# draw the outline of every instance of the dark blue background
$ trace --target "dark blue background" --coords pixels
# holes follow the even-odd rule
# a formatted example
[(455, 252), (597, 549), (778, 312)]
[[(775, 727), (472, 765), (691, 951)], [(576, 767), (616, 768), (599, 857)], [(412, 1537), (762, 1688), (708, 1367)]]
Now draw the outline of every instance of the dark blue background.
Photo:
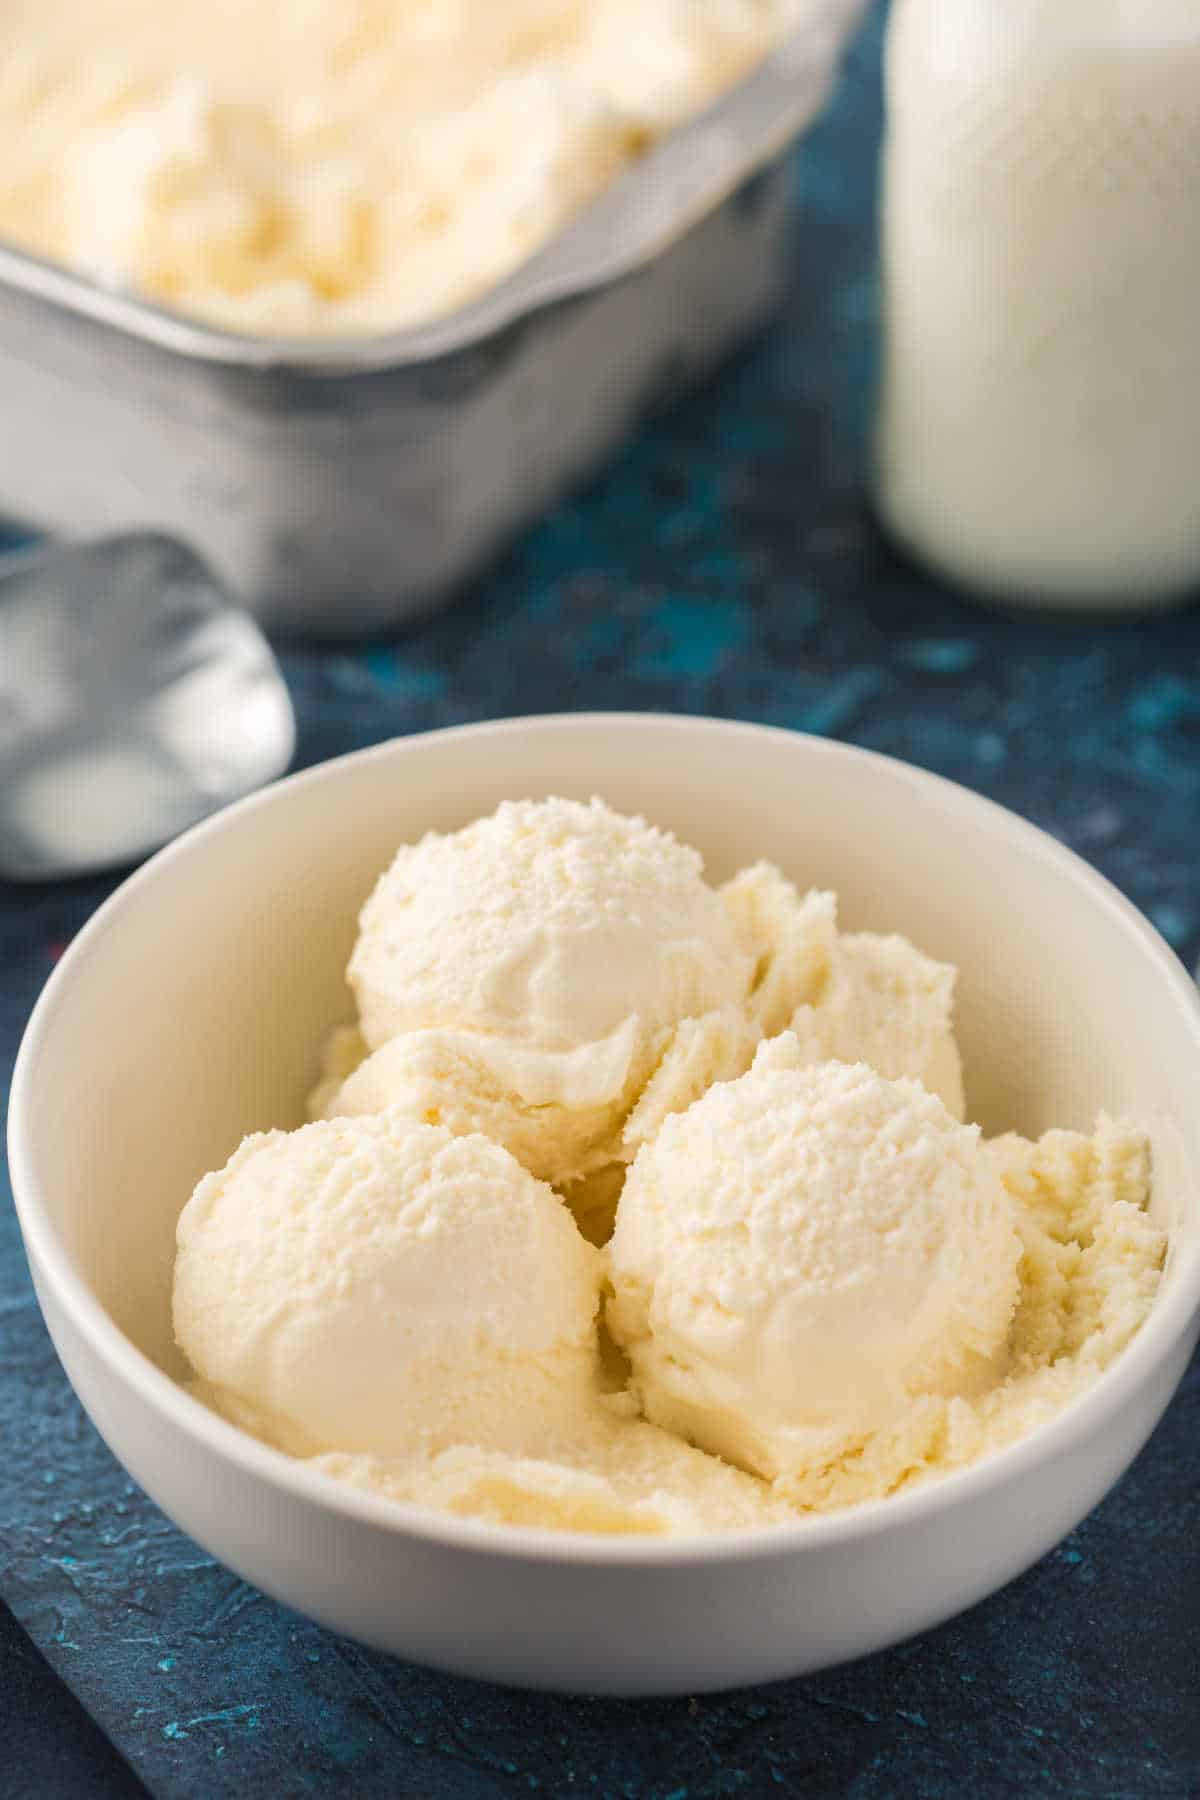
[[(1120, 1800), (1200, 1794), (1200, 1382), (1195, 1369), (1150, 1446), (1117, 1491), (1070, 1540), (1011, 1588), (925, 1639), (831, 1674), (726, 1698), (635, 1703), (529, 1696), (436, 1676), (329, 1636), (251, 1591), (174, 1530), (114, 1464), (75, 1404), (40, 1323), (7, 1194), (0, 1195), (0, 1592), (156, 1794), (175, 1797), (332, 1795), (508, 1800), (532, 1794), (671, 1800), (767, 1795), (1079, 1797)], [(793, 291), (782, 324), (709, 387), (644, 434), (602, 479), (561, 509), (438, 621), (362, 653), (288, 653), (305, 764), (398, 733), (496, 715), (577, 707), (657, 708), (755, 719), (845, 738), (931, 767), (1015, 807), (1082, 851), (1131, 895), (1191, 963), (1200, 945), (1195, 843), (1200, 823), (1200, 618), (1195, 610), (1130, 623), (1070, 622), (976, 610), (893, 556), (877, 537), (863, 493), (876, 315), (873, 196), (879, 117), (877, 19), (854, 53), (838, 103), (799, 159)], [(7, 1081), (22, 1024), (54, 959), (113, 883), (96, 881), (60, 888), (0, 890), (0, 1081)], [(32, 1792), (28, 1771), (5, 1766), (0, 1739), (0, 1792)]]

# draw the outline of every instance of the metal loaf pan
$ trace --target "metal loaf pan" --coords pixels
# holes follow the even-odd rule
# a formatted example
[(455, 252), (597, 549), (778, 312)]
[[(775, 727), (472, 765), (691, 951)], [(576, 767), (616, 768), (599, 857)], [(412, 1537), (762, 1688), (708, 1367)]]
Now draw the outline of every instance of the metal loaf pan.
[(468, 306), (428, 325), (372, 338), (286, 340), (238, 335), (207, 327), (0, 245), (0, 382), (5, 414), (0, 440), (0, 512), (71, 535), (146, 526), (180, 536), (202, 551), (268, 628), (311, 637), (347, 637), (389, 628), (430, 606), (613, 447), (647, 406), (682, 388), (769, 314), (783, 278), (789, 192), (781, 155), (819, 113), (864, 0), (814, 0), (812, 18), (716, 106), (661, 141), (511, 277)]

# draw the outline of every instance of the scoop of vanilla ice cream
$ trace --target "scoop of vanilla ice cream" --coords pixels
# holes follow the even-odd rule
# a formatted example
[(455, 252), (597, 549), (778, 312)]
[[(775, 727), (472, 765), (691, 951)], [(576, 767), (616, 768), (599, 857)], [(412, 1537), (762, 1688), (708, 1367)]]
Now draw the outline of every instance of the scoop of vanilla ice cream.
[(798, 1008), (790, 1023), (808, 1061), (861, 1061), (889, 1079), (906, 1077), (920, 1081), (960, 1121), (965, 1114), (962, 1068), (952, 1024), (956, 969), (926, 957), (901, 935), (839, 934), (832, 949), (827, 979), (817, 999)]
[(313, 1123), (291, 1133), (273, 1132), (247, 1138), (223, 1169), (202, 1179), (178, 1221), (174, 1298), (175, 1335), (212, 1399), (283, 1449), (300, 1455), (335, 1450), (397, 1456), (467, 1444), (500, 1450), (519, 1445), (559, 1410), (572, 1417), (594, 1385), (601, 1259), (582, 1239), (561, 1200), (497, 1144), (391, 1115)]
[(744, 996), (751, 972), (720, 896), (704, 882), (701, 856), (640, 818), (621, 816), (595, 798), (589, 805), (552, 798), (542, 802), (510, 802), (454, 834), (430, 833), (417, 844), (402, 847), (363, 908), (348, 977), (357, 997), (362, 1035), (373, 1050), (405, 1031), (437, 1026), (515, 1039), (549, 1052), (603, 1041), (635, 1015), (645, 1036)]
[(459, 1129), (478, 1129), (506, 1144), (533, 1172), (564, 1186), (619, 1158), (621, 1124), (683, 1022), (741, 1004), (753, 979), (754, 963), (721, 896), (704, 881), (701, 856), (669, 835), (603, 805), (552, 800), (504, 804), (493, 814), (451, 835), (433, 833), (400, 850), (363, 909), (348, 976), (359, 1006), (359, 1029), (371, 1054), (343, 1085), (321, 1084), (316, 1108), (324, 1114), (366, 1113), (388, 1105)]
[(686, 1112), (669, 1117), (639, 1153), (624, 1186), (609, 1252), (609, 1328), (632, 1362), (634, 1388), (649, 1419), (767, 1478), (837, 1452), (896, 1416), (914, 1394), (964, 1392), (981, 1379), (1004, 1346), (1017, 1299), (1020, 1248), (1009, 1197), (976, 1128), (956, 1123), (940, 1100), (911, 1080), (889, 1081), (864, 1065), (802, 1065), (805, 1052), (790, 1033), (763, 1045), (749, 1074), (711, 1090)]

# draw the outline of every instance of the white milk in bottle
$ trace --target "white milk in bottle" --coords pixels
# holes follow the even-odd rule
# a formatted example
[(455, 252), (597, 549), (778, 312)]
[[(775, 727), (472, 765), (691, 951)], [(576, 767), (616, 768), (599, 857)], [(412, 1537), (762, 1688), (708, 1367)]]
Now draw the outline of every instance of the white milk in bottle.
[(888, 123), (883, 190), (884, 362), (877, 450), (877, 498), (889, 529), (921, 558), (965, 585), (1021, 603), (1118, 609), (1168, 603), (1200, 588), (1200, 0), (894, 0), (887, 59)]

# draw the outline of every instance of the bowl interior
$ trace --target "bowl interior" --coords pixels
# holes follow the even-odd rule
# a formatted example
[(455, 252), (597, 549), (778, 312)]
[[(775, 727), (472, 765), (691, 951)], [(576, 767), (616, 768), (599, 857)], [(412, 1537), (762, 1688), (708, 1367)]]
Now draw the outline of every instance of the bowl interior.
[(63, 961), (28, 1043), (20, 1127), (33, 1189), (70, 1261), (126, 1336), (170, 1374), (183, 1372), (169, 1326), (175, 1220), (199, 1175), (223, 1161), (247, 1131), (299, 1123), (325, 1028), (351, 1011), (342, 976), (361, 902), (398, 843), (433, 827), (453, 829), (508, 797), (601, 794), (619, 809), (640, 811), (699, 846), (715, 880), (760, 857), (777, 861), (796, 882), (836, 888), (845, 926), (898, 931), (961, 968), (958, 1013), (971, 1113), (989, 1131), (1090, 1125), (1099, 1109), (1131, 1113), (1151, 1125), (1156, 1157), (1155, 1207), (1176, 1232), (1171, 1280), (1200, 1256), (1200, 1205), (1189, 1172), (1200, 1166), (1200, 1023), (1179, 966), (1115, 895), (1048, 839), (964, 792), (885, 760), (797, 735), (686, 720), (573, 718), (484, 727), (401, 741), (281, 784), (191, 833), (127, 884)]

